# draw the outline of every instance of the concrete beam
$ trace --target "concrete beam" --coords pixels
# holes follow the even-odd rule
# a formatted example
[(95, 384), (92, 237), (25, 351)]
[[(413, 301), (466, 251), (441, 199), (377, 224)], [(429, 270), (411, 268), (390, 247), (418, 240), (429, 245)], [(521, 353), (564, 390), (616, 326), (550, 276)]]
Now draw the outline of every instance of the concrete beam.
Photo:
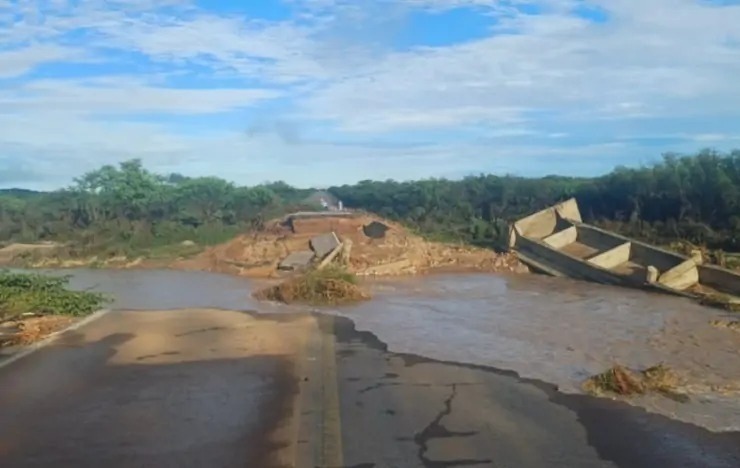
[(515, 223), (515, 228), (520, 235), (530, 238), (537, 239), (541, 239), (551, 234), (555, 231), (557, 224), (557, 216), (556, 211), (552, 208), (548, 208), (520, 220)]
[(577, 202), (574, 197), (555, 206), (555, 208), (560, 217), (567, 220), (579, 222), (582, 222), (582, 220), (579, 208)]
[(689, 259), (666, 271), (659, 277), (658, 282), (668, 287), (682, 291), (698, 283), (699, 279), (699, 274), (697, 266), (692, 259)]
[(577, 230), (575, 226), (570, 227), (549, 236), (543, 239), (543, 242), (552, 247), (558, 249), (560, 249), (576, 241), (577, 237)]
[(631, 252), (631, 242), (627, 242), (618, 246), (600, 253), (588, 259), (588, 262), (606, 269), (610, 269), (629, 261)]
[(698, 267), (699, 271), (699, 280), (701, 284), (705, 284), (715, 289), (720, 292), (740, 297), (740, 275), (732, 271), (711, 265), (702, 265)]

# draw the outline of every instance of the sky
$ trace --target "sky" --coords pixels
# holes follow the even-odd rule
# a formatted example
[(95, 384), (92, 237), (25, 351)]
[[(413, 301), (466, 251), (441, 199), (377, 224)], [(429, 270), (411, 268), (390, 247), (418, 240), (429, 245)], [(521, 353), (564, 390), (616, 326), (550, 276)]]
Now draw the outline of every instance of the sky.
[(666, 151), (688, 153), (707, 147), (725, 151), (740, 146), (740, 0), (34, 0), (0, 0), (0, 187), (51, 189), (67, 186), (81, 173), (137, 157), (150, 169), (160, 173), (219, 176), (243, 185), (280, 180), (299, 186), (327, 186), (372, 179), (456, 178), (479, 173), (588, 176), (605, 173), (618, 165), (652, 164)]

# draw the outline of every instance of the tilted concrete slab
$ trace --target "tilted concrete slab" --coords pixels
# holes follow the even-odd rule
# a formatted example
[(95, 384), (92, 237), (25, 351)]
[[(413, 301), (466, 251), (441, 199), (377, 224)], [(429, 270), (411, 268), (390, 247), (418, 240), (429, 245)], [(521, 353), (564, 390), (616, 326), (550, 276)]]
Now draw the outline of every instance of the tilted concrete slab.
[(337, 248), (341, 243), (335, 233), (331, 231), (331, 233), (319, 235), (314, 237), (310, 240), (310, 246), (318, 259), (323, 259)]
[(537, 270), (556, 276), (564, 276), (601, 283), (651, 289), (678, 295), (697, 298), (695, 286), (707, 287), (736, 298), (740, 293), (740, 274), (718, 267), (700, 265), (694, 259), (590, 225), (583, 223), (575, 200), (569, 200), (521, 219), (510, 225), (510, 248), (517, 252), (522, 261)]

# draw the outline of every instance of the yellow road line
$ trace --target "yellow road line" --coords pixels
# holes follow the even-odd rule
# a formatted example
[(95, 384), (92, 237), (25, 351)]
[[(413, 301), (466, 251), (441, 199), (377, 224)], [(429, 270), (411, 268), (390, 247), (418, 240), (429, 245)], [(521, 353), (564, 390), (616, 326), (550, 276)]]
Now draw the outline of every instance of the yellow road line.
[(344, 465), (343, 460), (341, 421), (339, 394), (337, 375), (335, 340), (333, 328), (334, 324), (334, 317), (328, 316), (321, 316), (322, 348), (321, 364), (322, 370), (322, 415), (321, 448), (320, 455), (322, 467), (340, 467)]

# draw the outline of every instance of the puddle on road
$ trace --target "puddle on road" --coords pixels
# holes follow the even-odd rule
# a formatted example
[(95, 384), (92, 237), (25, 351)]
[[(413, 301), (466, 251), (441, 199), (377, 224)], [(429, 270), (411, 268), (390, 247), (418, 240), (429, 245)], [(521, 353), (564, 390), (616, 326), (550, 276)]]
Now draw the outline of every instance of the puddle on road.
[[(708, 321), (728, 317), (728, 313), (699, 305), (684, 299), (632, 290), (533, 275), (511, 276), (478, 275), (444, 275), (372, 281), (373, 301), (332, 311), (355, 320), (358, 330), (371, 331), (394, 352), (416, 354), (439, 360), (469, 363), (517, 371), (522, 376), (556, 383), (564, 392), (579, 392), (580, 382), (590, 375), (604, 370), (616, 362), (632, 367), (641, 368), (663, 362), (685, 375), (693, 384), (691, 403), (682, 404), (660, 397), (644, 397), (633, 401), (654, 411), (716, 430), (740, 430), (740, 333), (712, 327)], [(73, 287), (110, 292), (116, 299), (113, 307), (121, 309), (166, 309), (203, 307), (270, 312), (305, 310), (310, 309), (259, 303), (251, 299), (251, 292), (260, 285), (256, 282), (226, 275), (164, 270), (74, 270)]]

